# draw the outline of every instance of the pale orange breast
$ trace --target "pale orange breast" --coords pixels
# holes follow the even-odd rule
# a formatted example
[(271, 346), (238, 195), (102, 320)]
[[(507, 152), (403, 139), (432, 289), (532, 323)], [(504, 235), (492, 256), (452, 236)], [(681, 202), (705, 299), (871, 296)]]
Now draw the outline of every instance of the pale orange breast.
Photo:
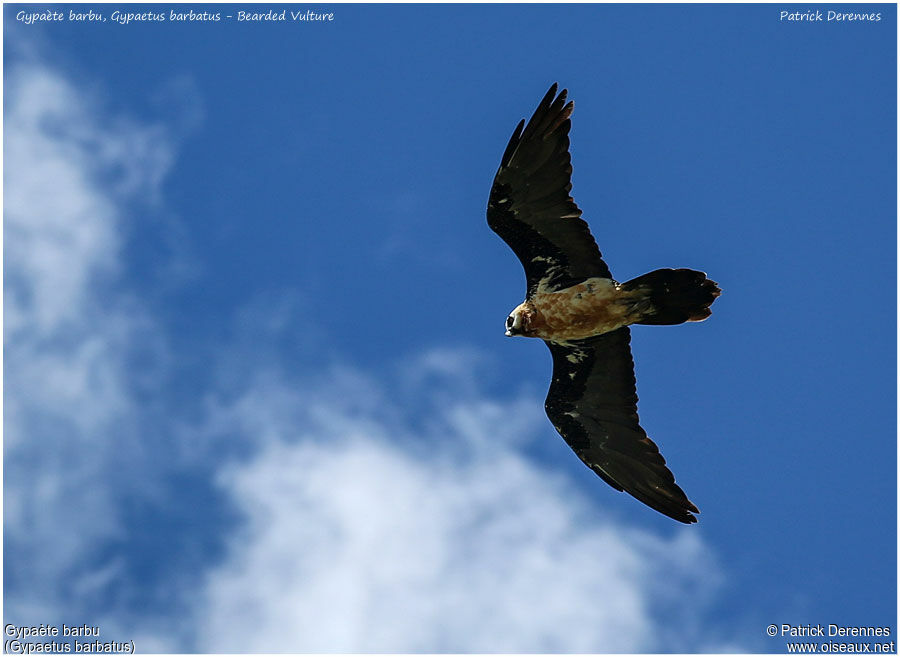
[(612, 331), (631, 323), (638, 318), (630, 316), (634, 305), (635, 292), (623, 292), (611, 279), (591, 278), (579, 284), (556, 292), (538, 291), (530, 300), (537, 314), (531, 325), (537, 337), (558, 341), (578, 340)]

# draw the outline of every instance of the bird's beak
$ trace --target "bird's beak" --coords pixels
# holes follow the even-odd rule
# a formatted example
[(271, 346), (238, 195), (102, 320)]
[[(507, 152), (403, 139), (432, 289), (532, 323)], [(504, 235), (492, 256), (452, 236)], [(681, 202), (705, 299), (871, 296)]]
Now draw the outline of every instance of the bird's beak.
[(513, 335), (508, 328), (505, 332), (505, 335), (508, 337), (513, 337)]

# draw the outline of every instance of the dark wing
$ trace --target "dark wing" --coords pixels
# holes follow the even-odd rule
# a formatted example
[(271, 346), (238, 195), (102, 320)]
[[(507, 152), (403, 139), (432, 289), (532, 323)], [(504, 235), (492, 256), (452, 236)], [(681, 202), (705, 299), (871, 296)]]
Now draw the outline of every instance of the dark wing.
[(616, 489), (627, 492), (650, 507), (680, 522), (693, 523), (696, 519), (691, 512), (699, 512), (675, 481), (656, 445), (648, 437), (639, 424), (633, 362), (630, 347), (630, 330), (625, 327), (609, 333), (564, 345), (546, 341), (553, 358), (553, 377), (545, 405), (546, 412), (557, 430), (580, 458), (605, 481)]
[(508, 144), (492, 187), (487, 212), (488, 224), (513, 250), (523, 264), (527, 280), (527, 297), (531, 297), (542, 279), (552, 289), (560, 289), (580, 282), (589, 277), (612, 278), (585, 221), (580, 218), (581, 212), (570, 196), (572, 167), (570, 161), (568, 136), (573, 103), (566, 104), (566, 89), (556, 96), (557, 85), (553, 84), (527, 124), (519, 123)]

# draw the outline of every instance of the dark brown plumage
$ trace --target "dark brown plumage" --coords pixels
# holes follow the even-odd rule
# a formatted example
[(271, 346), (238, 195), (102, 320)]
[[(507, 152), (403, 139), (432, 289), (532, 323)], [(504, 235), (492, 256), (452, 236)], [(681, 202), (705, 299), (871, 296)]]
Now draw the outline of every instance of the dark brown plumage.
[(492, 187), (487, 211), (488, 225), (509, 244), (522, 263), (526, 276), (526, 300), (507, 317), (507, 334), (543, 338), (553, 358), (553, 376), (544, 407), (553, 425), (583, 462), (614, 488), (628, 493), (658, 511), (683, 523), (696, 522), (697, 507), (684, 495), (658, 449), (639, 424), (629, 324), (674, 324), (705, 319), (710, 313), (709, 307), (720, 293), (718, 286), (701, 272), (685, 269), (660, 269), (622, 284), (614, 281), (596, 243), (570, 194), (572, 169), (569, 151), (569, 135), (573, 105), (553, 84), (527, 124), (521, 120), (510, 138)]

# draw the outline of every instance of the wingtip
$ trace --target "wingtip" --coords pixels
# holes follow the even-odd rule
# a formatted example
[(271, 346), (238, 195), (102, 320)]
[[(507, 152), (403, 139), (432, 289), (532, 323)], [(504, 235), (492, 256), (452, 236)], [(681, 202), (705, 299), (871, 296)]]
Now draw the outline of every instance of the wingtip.
[[(554, 103), (564, 104), (567, 100), (568, 88), (563, 88), (555, 95)], [(556, 89), (558, 88), (558, 85), (554, 83), (553, 88)]]
[(535, 133), (540, 134), (545, 141), (551, 137), (571, 116), (574, 106), (572, 101), (567, 101), (567, 88), (557, 92), (559, 83), (554, 82), (539, 104), (526, 127), (526, 133), (531, 134)]
[(558, 82), (553, 82), (547, 92), (539, 104), (539, 107), (549, 107), (555, 104), (559, 103), (560, 105), (564, 104), (567, 97), (568, 89), (563, 87), (560, 91)]
[(535, 114), (541, 113), (551, 106), (554, 101), (557, 97), (557, 92), (558, 84), (554, 82), (549, 89), (538, 105), (538, 107), (535, 111)]
[(638, 497), (639, 501), (643, 502), (655, 510), (668, 517), (684, 524), (693, 524), (698, 522), (698, 518), (694, 514), (700, 514), (699, 509), (692, 503), (689, 500), (685, 499), (683, 504), (667, 504), (651, 503), (644, 499)]
[(684, 506), (681, 510), (682, 516), (680, 517), (670, 516), (686, 524), (693, 524), (698, 522), (698, 518), (692, 514), (699, 514), (700, 512), (698, 508), (691, 502), (685, 498), (685, 502)]
[(674, 505), (668, 504), (663, 505), (649, 504), (643, 499), (637, 498), (655, 510), (668, 517), (684, 524), (693, 524), (698, 522), (698, 518), (694, 514), (700, 514), (699, 509), (687, 499), (684, 504), (678, 504)]

